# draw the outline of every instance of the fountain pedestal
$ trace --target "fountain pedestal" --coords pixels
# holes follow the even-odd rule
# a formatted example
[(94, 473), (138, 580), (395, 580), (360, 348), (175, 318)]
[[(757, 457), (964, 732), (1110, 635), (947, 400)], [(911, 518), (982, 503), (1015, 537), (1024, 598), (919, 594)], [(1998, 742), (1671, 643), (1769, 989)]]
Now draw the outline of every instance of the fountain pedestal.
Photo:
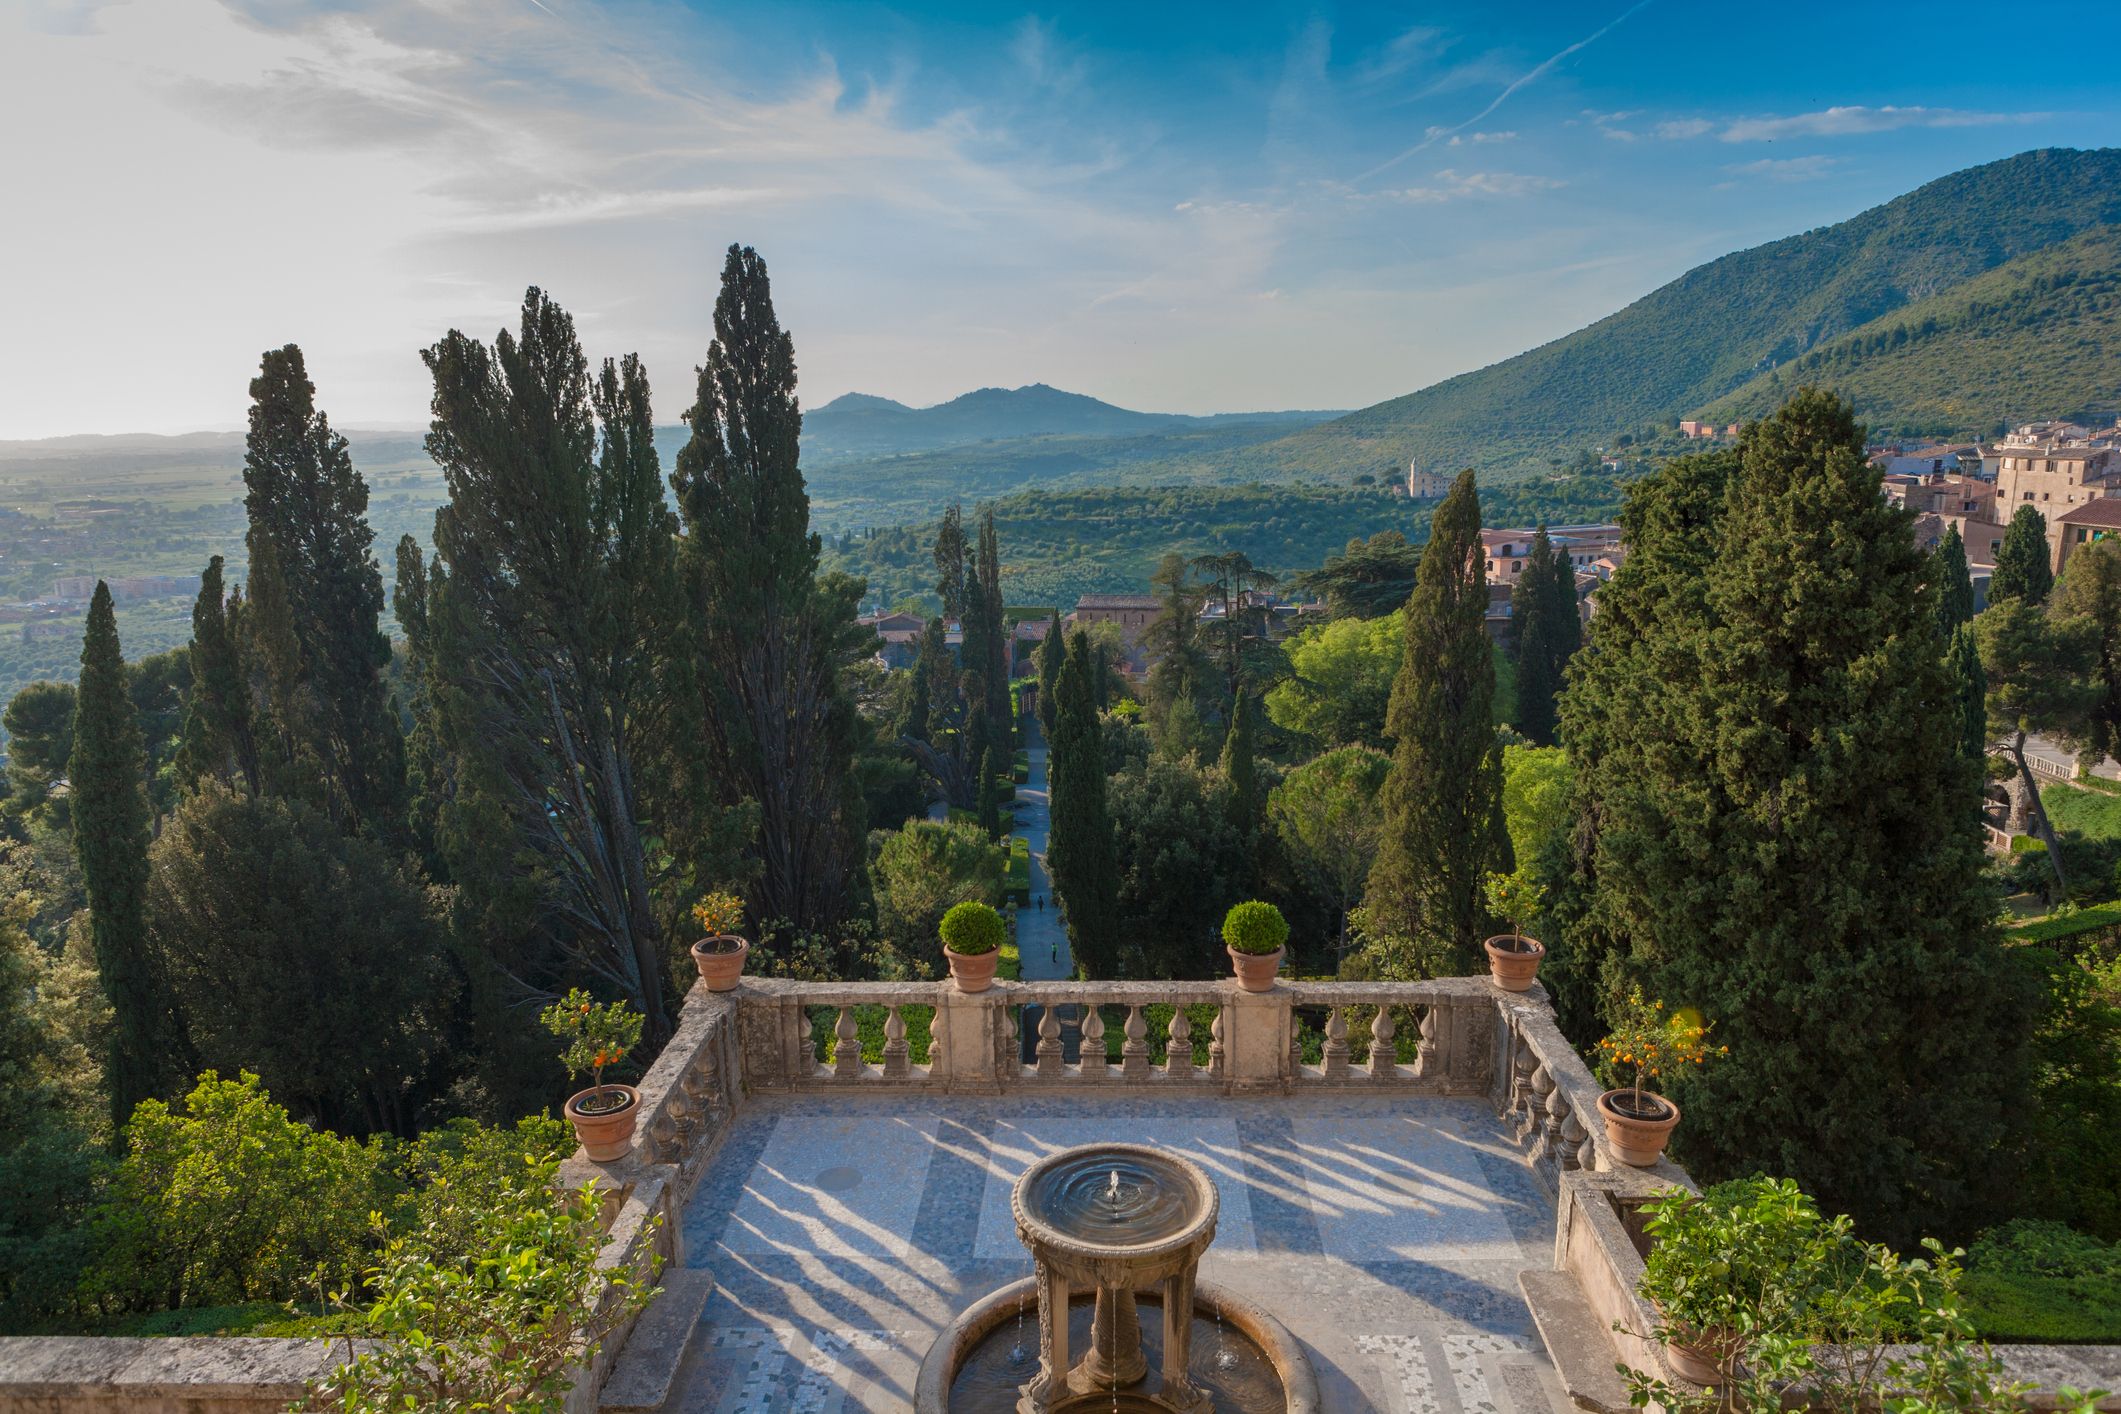
[[(1129, 1407), (1206, 1414), (1211, 1402), (1188, 1381), (1194, 1289), (1200, 1257), (1214, 1238), (1220, 1196), (1209, 1177), (1186, 1158), (1144, 1146), (1109, 1144), (1067, 1150), (1034, 1164), (1015, 1185), (1011, 1204), (1020, 1236), (1034, 1256), (1040, 1332), (1040, 1372), (1022, 1389), (1019, 1414), (1056, 1414), (1106, 1396)], [(1152, 1387), (1142, 1352), (1136, 1291), (1160, 1286), (1164, 1326), (1162, 1367)], [(1079, 1363), (1071, 1360), (1068, 1314), (1070, 1295), (1080, 1290), (1097, 1293), (1090, 1349)]]

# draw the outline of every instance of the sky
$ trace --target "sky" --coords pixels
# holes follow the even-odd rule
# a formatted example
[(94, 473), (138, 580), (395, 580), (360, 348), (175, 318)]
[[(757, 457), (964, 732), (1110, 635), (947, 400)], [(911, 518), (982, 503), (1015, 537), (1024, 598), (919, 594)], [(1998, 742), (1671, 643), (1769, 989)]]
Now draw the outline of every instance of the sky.
[(1564, 335), (1714, 256), (1841, 219), (1946, 173), (2036, 147), (2121, 145), (2121, 84), (2093, 56), (2121, 51), (2121, 6), (1603, 1), (1599, 3), (1335, 6), (694, 3), (552, 0), (0, 0), (0, 438), (239, 427), (261, 351), (301, 343), (322, 404), (342, 427), (422, 425), (429, 391), (418, 352), (453, 327), (490, 339), (537, 284), (575, 315), (590, 358), (641, 353), (666, 422), (689, 406), (725, 248), (739, 241), (766, 257), (809, 407), (854, 390), (926, 405), (983, 386), (1044, 382), (1150, 411), (1361, 407)]

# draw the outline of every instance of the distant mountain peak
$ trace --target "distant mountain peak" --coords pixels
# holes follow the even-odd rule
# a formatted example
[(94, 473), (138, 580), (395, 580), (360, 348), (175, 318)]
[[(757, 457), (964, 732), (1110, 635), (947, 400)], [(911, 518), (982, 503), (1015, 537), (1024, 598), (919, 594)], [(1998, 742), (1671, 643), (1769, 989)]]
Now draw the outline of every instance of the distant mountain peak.
[(889, 398), (858, 392), (849, 392), (818, 407), (808, 410), (812, 413), (878, 411), (912, 412), (909, 406)]

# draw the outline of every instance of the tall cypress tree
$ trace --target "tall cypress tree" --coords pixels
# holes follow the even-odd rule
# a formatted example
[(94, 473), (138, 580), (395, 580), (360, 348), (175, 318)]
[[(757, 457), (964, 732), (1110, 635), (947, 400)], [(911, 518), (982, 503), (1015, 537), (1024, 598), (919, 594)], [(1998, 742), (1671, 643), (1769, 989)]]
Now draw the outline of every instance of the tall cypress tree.
[(944, 619), (962, 621), (966, 610), (967, 568), (967, 542), (963, 531), (960, 505), (954, 502), (944, 511), (932, 553), (938, 576), (935, 591), (942, 604)]
[(170, 1032), (147, 956), (144, 905), (148, 874), (149, 819), (144, 787), (144, 748), (107, 586), (99, 579), (87, 618), (70, 765), (75, 846), (89, 908), (96, 965), (114, 1017), (107, 1070), (114, 1126), (125, 1125), (139, 1101), (155, 1096), (171, 1065)]
[(980, 591), (979, 602), (983, 620), (981, 642), (982, 657), (978, 666), (985, 688), (984, 709), (988, 719), (989, 743), (1006, 747), (1011, 738), (1009, 639), (1000, 576), (1001, 570), (997, 528), (992, 504), (982, 506), (978, 531), (976, 572)]
[(979, 824), (992, 837), (999, 837), (1002, 833), (1000, 785), (1004, 768), (999, 748), (990, 741), (982, 757), (977, 795), (977, 811)]
[[(1686, 1111), (1680, 1153), (1706, 1179), (1763, 1171), (1789, 1175), (1879, 1240), (1899, 1241), (1975, 1218), (2008, 1179), (2009, 1120), (2025, 1084), (2026, 996), (1995, 938), (1994, 904), (1981, 879), (1980, 778), (1958, 732), (1908, 731), (1954, 697), (1930, 565), (1914, 544), (1909, 519), (1886, 504), (1850, 407), (1827, 393), (1805, 389), (1778, 414), (1745, 429), (1738, 478), (1709, 522), (1705, 563), (1662, 547), (1650, 572), (1699, 575), (1698, 586), (1629, 582), (1601, 612), (1585, 690), (1603, 699), (1642, 698), (1649, 708), (1571, 739), (1593, 839), (1593, 914), (1620, 948), (1609, 983), (1637, 980), (1675, 1006), (1698, 1008), (1731, 1051), (1721, 1064), (1665, 1079)], [(1624, 640), (1646, 625), (1656, 642), (1606, 645), (1606, 611), (1617, 607)], [(1625, 778), (1600, 757), (1622, 755)]]
[(1972, 622), (1959, 624), (1951, 631), (1948, 652), (1956, 697), (1958, 738), (1962, 753), (1985, 769), (1990, 743), (1987, 714), (1987, 683)]
[(1047, 858), (1058, 896), (1065, 906), (1071, 947), (1089, 975), (1110, 977), (1119, 954), (1118, 919), (1119, 876), (1113, 829), (1108, 810), (1102, 724), (1094, 692), (1095, 654), (1085, 633), (1079, 629), (1069, 636), (1066, 659), (1060, 673), (1056, 727), (1051, 760), (1052, 821)]
[(1958, 526), (1953, 523), (1935, 551), (1934, 572), (1939, 585), (1939, 617), (1942, 630), (1948, 637), (1959, 627), (1970, 622), (1974, 616), (1974, 597), (1964, 545)]
[(753, 250), (730, 247), (714, 312), (715, 335), (698, 378), (696, 402), (686, 415), (692, 436), (678, 457), (674, 481), (685, 526), (683, 570), (693, 598), (704, 695), (703, 727), (715, 777), (758, 808), (754, 917), (813, 932), (838, 922), (849, 910), (865, 816), (852, 763), (860, 721), (842, 685), (841, 670), (863, 651), (855, 619), (859, 584), (839, 578), (821, 583), (817, 571), (821, 542), (808, 528), (808, 499), (799, 465), (800, 412), (792, 338), (778, 325), (765, 264)]
[(1065, 638), (1061, 619), (1057, 616), (1049, 620), (1045, 637), (1041, 640), (1038, 652), (1038, 715), (1042, 730), (1050, 743), (1055, 732), (1060, 672), (1066, 655)]
[(1989, 589), (1989, 601), (1994, 603), (2008, 597), (2017, 597), (2034, 606), (2044, 603), (2054, 583), (2045, 517), (2033, 505), (2020, 505), (2007, 527), (2004, 538), (1998, 549)]
[(1544, 524), (1537, 531), (1521, 577), (1512, 592), (1512, 619), (1515, 627), (1516, 683), (1516, 729), (1538, 746), (1552, 745), (1555, 741), (1558, 697), (1568, 661), (1580, 643), (1580, 622), (1577, 616), (1573, 574), (1567, 556), (1556, 551)]
[(1249, 838), (1259, 825), (1261, 804), (1254, 744), (1254, 710), (1249, 695), (1240, 691), (1222, 750), (1220, 767), (1229, 791), (1228, 806), (1233, 824)]
[(188, 784), (208, 775), (229, 786), (238, 783), (252, 795), (260, 789), (260, 766), (253, 728), (249, 685), (241, 659), (242, 605), (240, 594), (224, 596), (223, 557), (215, 554), (204, 572), (193, 614), (193, 637), (189, 649), (192, 683), (178, 768)]
[(303, 765), (321, 776), (321, 789), (295, 793), (317, 796), (342, 827), (393, 840), (402, 834), (404, 801), (403, 744), (383, 680), (391, 649), (378, 621), (385, 601), (380, 571), (372, 553), (373, 532), (367, 521), (368, 488), (353, 464), (345, 438), (335, 433), (316, 403), (300, 348), (291, 344), (264, 354), (259, 376), (253, 380), (244, 470), (249, 549), (254, 565), (267, 550), (277, 561), (298, 656), (292, 689), (303, 697)]
[(1482, 569), (1480, 512), (1474, 474), (1462, 473), (1436, 512), (1406, 610), (1403, 658), (1392, 689), (1385, 730), (1395, 744), (1392, 767), (1381, 795), (1385, 821), (1365, 900), (1371, 931), (1409, 940), (1459, 974), (1472, 970), (1482, 934), (1484, 874), (1506, 861), (1507, 842), (1499, 836), (1502, 754), (1491, 719), (1495, 682), (1486, 623), (1487, 589)]

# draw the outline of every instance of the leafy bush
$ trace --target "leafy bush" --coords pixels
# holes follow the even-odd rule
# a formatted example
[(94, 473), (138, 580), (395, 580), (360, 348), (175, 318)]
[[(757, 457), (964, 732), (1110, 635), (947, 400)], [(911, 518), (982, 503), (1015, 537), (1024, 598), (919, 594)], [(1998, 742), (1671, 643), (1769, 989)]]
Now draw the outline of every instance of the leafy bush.
[(1654, 1242), (1638, 1289), (1673, 1327), (1696, 1333), (1728, 1332), (1737, 1339), (1756, 1328), (1786, 1319), (1806, 1293), (1793, 1283), (1828, 1262), (1846, 1233), (1825, 1221), (1812, 1200), (1789, 1179), (1749, 1178), (1716, 1185), (1697, 1195), (1678, 1188), (1645, 1205), (1646, 1229)]
[(1289, 934), (1289, 925), (1278, 907), (1265, 901), (1249, 900), (1234, 905), (1228, 912), (1222, 926), (1222, 936), (1226, 945), (1235, 952), (1260, 956), (1272, 954), (1283, 949)]
[(1005, 924), (999, 913), (989, 905), (974, 901), (966, 901), (955, 905), (942, 916), (938, 933), (946, 948), (965, 956), (979, 955), (995, 951), (1001, 946), (1006, 935)]

